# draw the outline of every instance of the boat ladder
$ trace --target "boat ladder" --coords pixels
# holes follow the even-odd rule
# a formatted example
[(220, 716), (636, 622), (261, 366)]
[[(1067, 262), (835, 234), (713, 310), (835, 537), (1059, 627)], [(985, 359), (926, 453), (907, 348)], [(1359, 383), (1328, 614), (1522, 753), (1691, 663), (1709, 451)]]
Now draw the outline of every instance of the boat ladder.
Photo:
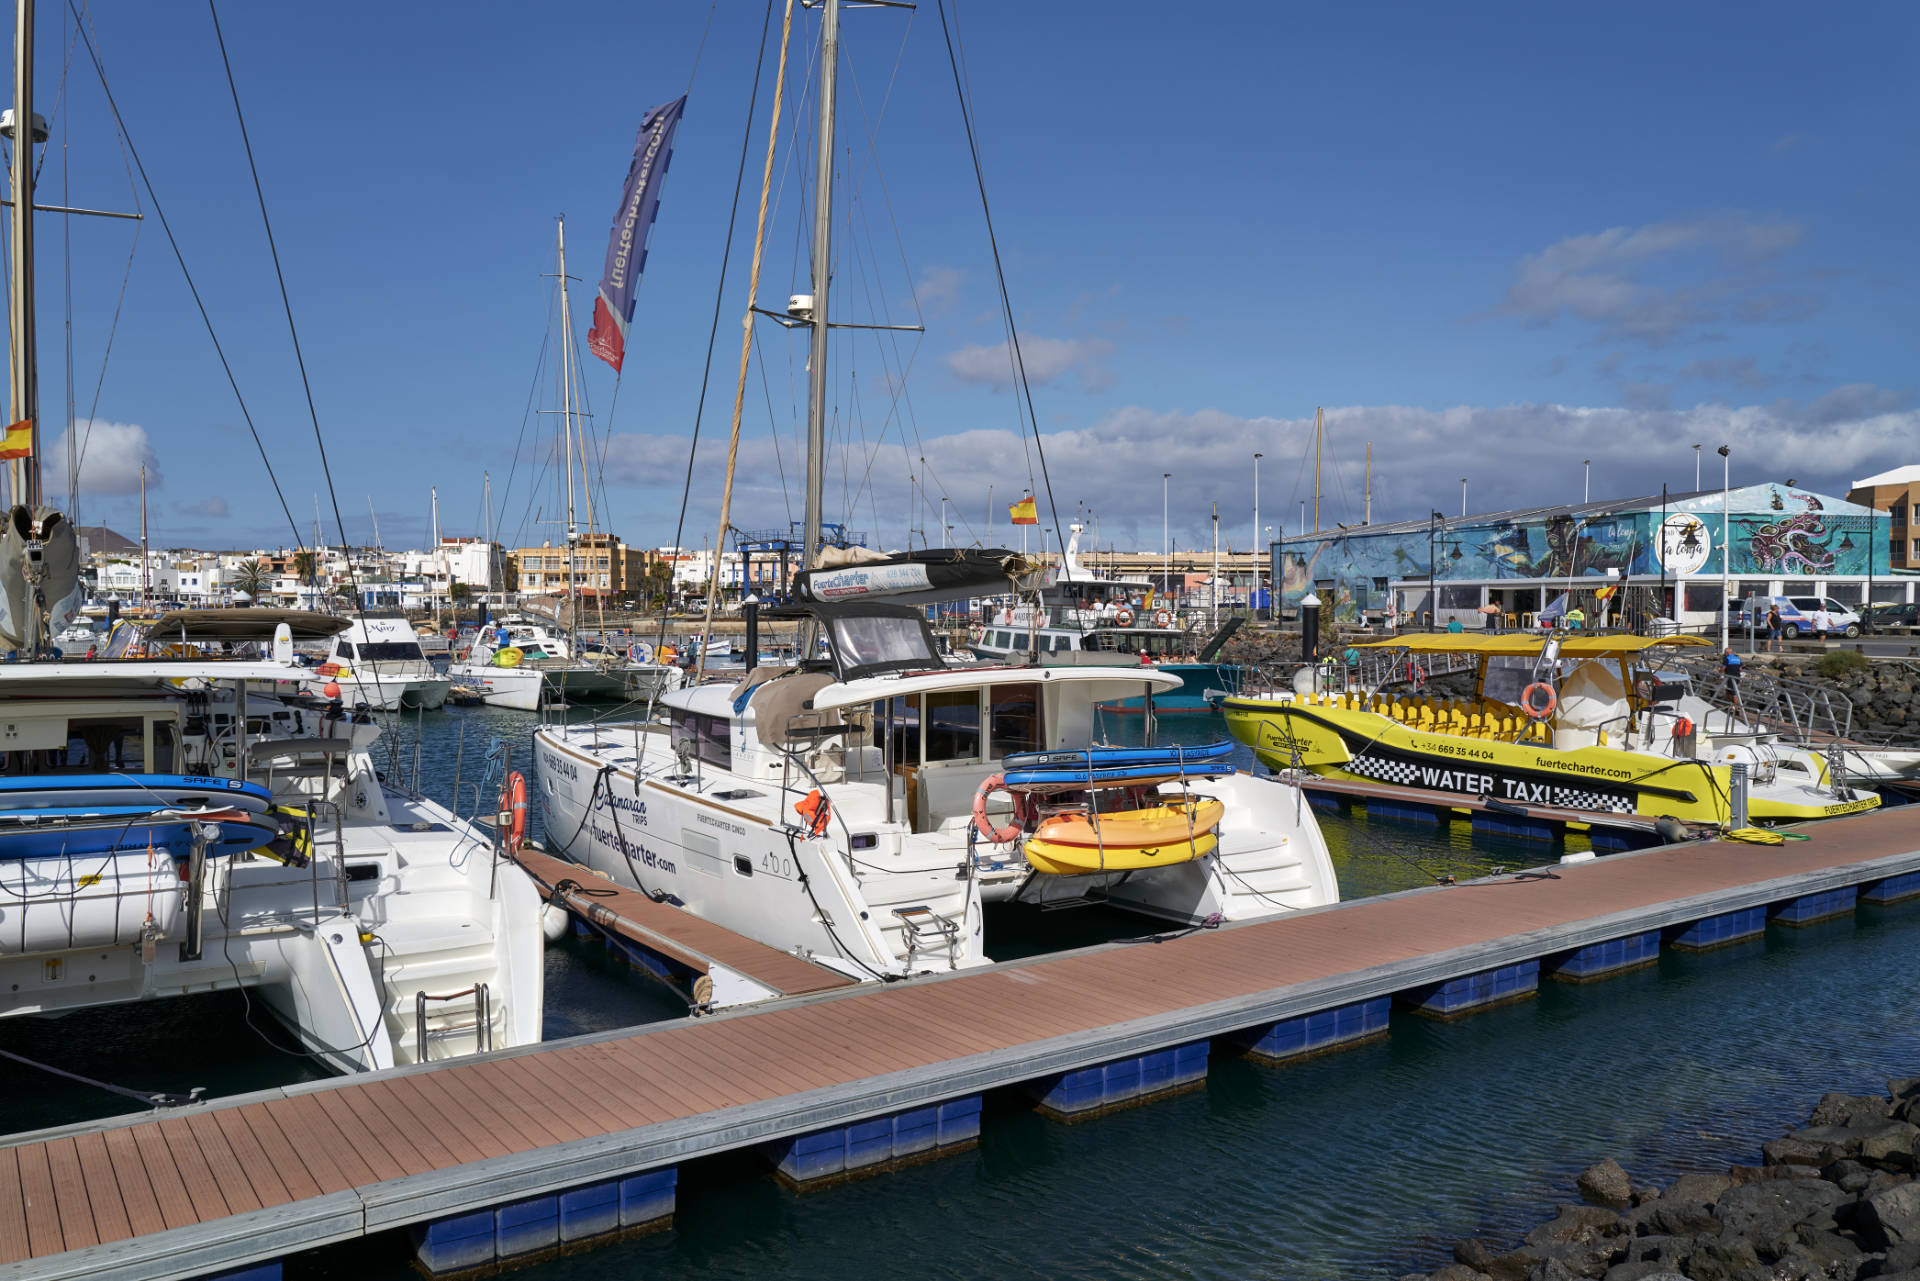
[(941, 915), (924, 905), (910, 907), (894, 909), (894, 914), (901, 922), (908, 944), (907, 964), (910, 970), (917, 954), (925, 948), (937, 948), (943, 940), (949, 954), (949, 966), (956, 965), (960, 928), (951, 918)]
[[(477, 983), (470, 988), (442, 995), (430, 994), (422, 990), (416, 993), (416, 1029), (417, 1062), (428, 1062), (431, 1043), (470, 1035), (474, 1038), (476, 1053), (492, 1050), (492, 1015), (489, 987), (484, 983)], [(469, 1022), (443, 1021), (430, 1028), (428, 1024), (428, 1003), (456, 1001), (468, 997), (473, 997), (473, 1020)]]

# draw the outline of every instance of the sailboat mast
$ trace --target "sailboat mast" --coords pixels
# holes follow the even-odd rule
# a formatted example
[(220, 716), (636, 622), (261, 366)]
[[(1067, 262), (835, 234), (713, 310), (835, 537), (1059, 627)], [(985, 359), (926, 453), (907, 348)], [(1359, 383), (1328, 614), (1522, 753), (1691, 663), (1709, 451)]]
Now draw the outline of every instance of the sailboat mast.
[(839, 0), (822, 0), (819, 111), (816, 169), (815, 218), (812, 251), (813, 310), (809, 370), (808, 450), (804, 521), (804, 568), (813, 568), (822, 531), (828, 325), (828, 298), (830, 279), (830, 236), (834, 166), (834, 133), (838, 54)]
[(12, 271), (10, 305), (13, 332), (9, 422), (29, 421), (30, 455), (11, 461), (11, 490), (13, 501), (32, 508), (41, 502), (40, 433), (37, 412), (37, 388), (33, 268), (34, 145), (35, 135), (32, 99), (34, 35), (34, 6), (31, 0), (17, 0), (11, 175), (12, 217)]
[(564, 237), (564, 217), (558, 222), (558, 273), (560, 297), (561, 329), (560, 351), (563, 398), (562, 416), (565, 458), (568, 632), (570, 641), (577, 613), (576, 601), (577, 593), (575, 554), (578, 536), (574, 502), (571, 318), (567, 280)]
[(1371, 525), (1371, 441), (1366, 444), (1366, 464), (1364, 509), (1363, 524)]
[(1314, 516), (1313, 531), (1317, 532), (1321, 527), (1320, 501), (1322, 440), (1323, 430), (1323, 409), (1316, 407), (1314, 507)]
[(483, 470), (483, 501), (488, 583), (488, 597), (495, 591), (502, 592), (501, 601), (504, 606), (504, 558), (496, 558), (494, 545), (493, 516), (491, 501), (490, 470)]
[(440, 595), (438, 583), (444, 568), (443, 551), (440, 540), (440, 531), (437, 498), (437, 486), (430, 488), (433, 560), (432, 569), (434, 581), (429, 585), (433, 603), (434, 625), (436, 633), (440, 630)]
[(141, 468), (140, 479), (142, 575), (142, 587), (141, 600), (143, 613), (149, 608), (150, 594), (150, 558), (148, 544), (148, 532), (146, 490), (147, 469), (144, 463)]

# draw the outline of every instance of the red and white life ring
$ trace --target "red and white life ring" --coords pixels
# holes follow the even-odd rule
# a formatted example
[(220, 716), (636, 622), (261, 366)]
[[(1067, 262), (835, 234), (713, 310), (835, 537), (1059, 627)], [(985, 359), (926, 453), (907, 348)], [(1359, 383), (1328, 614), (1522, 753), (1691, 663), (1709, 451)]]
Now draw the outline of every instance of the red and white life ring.
[(1006, 792), (1004, 773), (987, 776), (976, 791), (972, 805), (972, 821), (974, 829), (981, 837), (995, 844), (1008, 844), (1022, 834), (1031, 802), (1022, 794), (1010, 793), (1015, 803), (1014, 821), (1005, 827), (995, 827), (985, 811), (988, 799), (994, 792)]
[[(1544, 682), (1536, 682), (1526, 687), (1521, 696), (1521, 707), (1534, 721), (1542, 721), (1552, 716), (1557, 706), (1557, 694), (1551, 686)], [(1537, 699), (1536, 694), (1545, 696)]]
[(1169, 610), (1163, 608), (1156, 609), (1152, 617), (1154, 626), (1161, 628), (1166, 628), (1172, 626), (1173, 616)]
[(1114, 620), (1117, 625), (1123, 627), (1131, 626), (1136, 616), (1130, 608), (1123, 606), (1115, 611)]
[(517, 852), (524, 842), (527, 825), (527, 786), (525, 778), (519, 771), (510, 771), (506, 777), (500, 799), (501, 833), (503, 842), (509, 854)]

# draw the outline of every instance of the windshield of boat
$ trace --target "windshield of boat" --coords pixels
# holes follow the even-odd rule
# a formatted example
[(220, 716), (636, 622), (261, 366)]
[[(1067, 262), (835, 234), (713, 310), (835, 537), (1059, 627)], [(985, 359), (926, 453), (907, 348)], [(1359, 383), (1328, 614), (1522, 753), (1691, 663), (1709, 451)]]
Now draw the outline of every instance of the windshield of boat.
[(1488, 658), (1481, 693), (1483, 698), (1514, 706), (1520, 706), (1522, 692), (1532, 680), (1535, 661), (1534, 656), (1495, 655)]
[(843, 669), (849, 671), (879, 667), (906, 666), (941, 667), (941, 662), (928, 644), (925, 628), (916, 616), (848, 614), (830, 618), (834, 649)]
[(353, 643), (342, 641), (341, 646), (342, 656), (364, 662), (398, 660), (424, 660), (424, 655), (421, 646), (416, 642), (363, 642), (356, 647)]

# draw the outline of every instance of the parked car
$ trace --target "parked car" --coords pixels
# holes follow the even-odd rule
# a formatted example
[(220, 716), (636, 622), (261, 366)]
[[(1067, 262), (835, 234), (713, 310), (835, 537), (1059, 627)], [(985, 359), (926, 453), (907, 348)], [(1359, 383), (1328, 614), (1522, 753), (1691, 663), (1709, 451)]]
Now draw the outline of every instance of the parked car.
[(1815, 634), (1814, 615), (1824, 604), (1830, 620), (1828, 635), (1852, 638), (1860, 636), (1862, 620), (1857, 613), (1833, 599), (1816, 596), (1783, 596), (1758, 599), (1756, 618), (1749, 618), (1746, 603), (1742, 602), (1735, 617), (1735, 626), (1743, 629), (1765, 631), (1767, 624), (1767, 610), (1769, 605), (1777, 607), (1780, 613), (1782, 636), (1788, 640)]
[(1920, 602), (1907, 602), (1872, 606), (1867, 613), (1867, 618), (1874, 627), (1911, 627), (1920, 626)]

